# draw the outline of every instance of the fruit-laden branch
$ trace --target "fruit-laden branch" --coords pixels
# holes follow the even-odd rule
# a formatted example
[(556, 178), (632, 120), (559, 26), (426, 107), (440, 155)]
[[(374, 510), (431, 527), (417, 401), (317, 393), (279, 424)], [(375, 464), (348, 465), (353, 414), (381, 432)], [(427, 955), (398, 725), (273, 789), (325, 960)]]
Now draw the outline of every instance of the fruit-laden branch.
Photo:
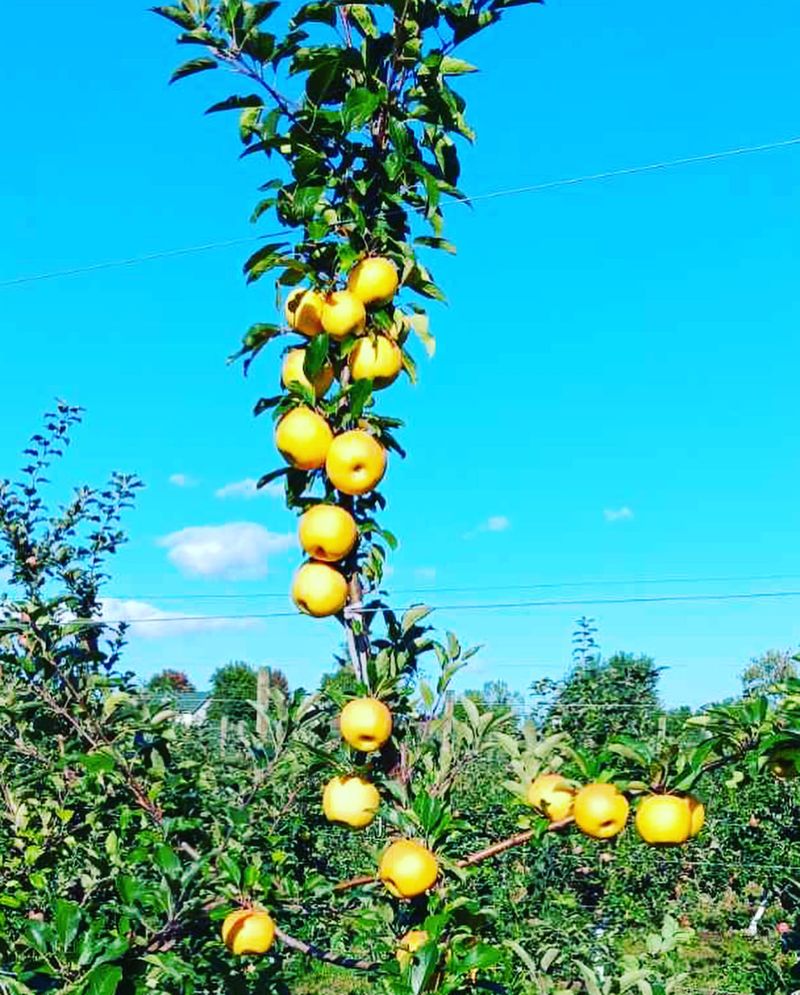
[(376, 963), (333, 954), (289, 935), (277, 927), (275, 933), (276, 938), (286, 946), (313, 958), (327, 963), (346, 968), (358, 970), (371, 971), (377, 969), (380, 965)]
[[(534, 838), (538, 833), (537, 828), (519, 833), (490, 845), (483, 849), (476, 851), (457, 861), (455, 866), (462, 868), (474, 865), (512, 848), (523, 844)], [(375, 882), (376, 878), (371, 875), (363, 875), (339, 883), (332, 889), (336, 892), (348, 890), (355, 887)], [(556, 831), (566, 827), (573, 822), (572, 816), (564, 819), (550, 823), (545, 831)]]

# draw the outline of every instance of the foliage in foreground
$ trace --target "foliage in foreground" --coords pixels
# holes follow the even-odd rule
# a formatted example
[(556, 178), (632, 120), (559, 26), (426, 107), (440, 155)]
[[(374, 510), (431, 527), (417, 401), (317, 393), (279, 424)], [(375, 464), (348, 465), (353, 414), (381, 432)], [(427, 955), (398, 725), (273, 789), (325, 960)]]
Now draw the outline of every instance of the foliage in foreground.
[[(630, 828), (611, 846), (566, 831), (558, 832), (515, 799), (514, 791), (545, 767), (585, 779), (587, 758), (563, 733), (546, 736), (529, 725), (520, 728), (512, 711), (462, 697), (458, 718), (445, 693), (467, 655), (452, 634), (440, 643), (426, 626), (424, 606), (386, 621), (393, 639), (383, 647), (386, 670), (375, 670), (398, 719), (398, 745), (371, 759), (370, 774), (387, 800), (376, 823), (359, 835), (325, 823), (319, 810), (320, 785), (334, 773), (352, 768), (354, 758), (340, 745), (334, 721), (346, 693), (331, 681), (327, 695), (272, 689), (263, 739), (247, 729), (221, 746), (213, 726), (189, 730), (175, 723), (169, 691), (161, 701), (139, 691), (119, 666), (124, 634), (100, 623), (100, 594), (109, 555), (125, 540), (118, 521), (139, 483), (117, 474), (105, 489), (80, 488), (65, 508), (49, 514), (41, 496), (42, 479), (65, 445), (78, 412), (62, 406), (27, 453), (31, 461), (19, 483), (0, 485), (0, 568), (11, 573), (4, 601), (0, 687), (0, 990), (9, 992), (130, 993), (241, 993), (293, 989), (306, 974), (309, 954), (363, 970), (370, 986), (397, 993), (465, 990), (485, 986), (525, 992), (653, 990), (680, 990), (693, 930), (729, 928), (755, 899), (753, 884), (766, 885), (780, 899), (800, 862), (796, 840), (797, 793), (762, 772), (775, 743), (797, 739), (798, 690), (790, 684), (776, 702), (752, 697), (697, 716), (678, 740), (617, 736), (592, 758), (591, 777), (614, 778), (635, 795), (655, 781), (692, 790), (705, 783), (713, 814), (701, 838), (685, 850), (647, 849)], [(373, 882), (339, 891), (337, 883), (372, 870), (385, 840), (396, 833), (419, 836), (436, 850), (445, 872), (427, 898), (398, 902)], [(218, 941), (219, 921), (229, 909), (250, 901), (266, 905), (278, 920), (282, 942), (263, 958), (234, 960)], [(400, 935), (421, 925), (432, 939), (404, 971), (393, 957)], [(521, 830), (528, 842), (462, 868), (457, 862)], [(428, 653), (440, 659), (441, 677), (433, 690), (420, 681), (415, 662)]]

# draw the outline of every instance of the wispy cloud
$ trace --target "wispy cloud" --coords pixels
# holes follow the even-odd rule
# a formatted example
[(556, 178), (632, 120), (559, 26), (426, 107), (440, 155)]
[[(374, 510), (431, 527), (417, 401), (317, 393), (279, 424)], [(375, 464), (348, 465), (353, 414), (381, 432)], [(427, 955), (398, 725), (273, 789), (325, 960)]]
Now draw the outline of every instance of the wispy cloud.
[(631, 508), (627, 506), (623, 506), (616, 509), (604, 509), (603, 515), (606, 521), (611, 523), (621, 521), (632, 519), (634, 514)]
[(464, 534), (464, 539), (471, 539), (480, 534), (488, 532), (497, 533), (508, 530), (511, 526), (511, 521), (506, 515), (493, 515), (490, 516), (473, 529)]
[(435, 567), (428, 566), (425, 566), (414, 569), (414, 575), (417, 580), (426, 581), (434, 581), (437, 575), (437, 571)]
[(187, 613), (165, 611), (148, 602), (126, 599), (106, 598), (101, 601), (103, 619), (109, 621), (124, 621), (129, 623), (131, 634), (148, 640), (181, 635), (188, 633), (251, 628), (259, 624), (259, 620), (253, 619), (208, 617)]
[(180, 488), (188, 488), (197, 486), (198, 480), (192, 476), (182, 473), (172, 473), (168, 479), (169, 483)]
[(217, 499), (243, 499), (248, 500), (258, 497), (284, 497), (284, 488), (282, 483), (278, 481), (272, 481), (259, 490), (256, 479), (252, 478), (246, 478), (242, 480), (231, 482), (215, 490), (214, 494)]
[(260, 579), (268, 573), (268, 560), (273, 555), (283, 553), (294, 545), (296, 541), (294, 533), (273, 533), (260, 524), (249, 522), (235, 522), (217, 526), (197, 526), (184, 528), (160, 538), (158, 544), (167, 549), (169, 560), (186, 575), (234, 580)]

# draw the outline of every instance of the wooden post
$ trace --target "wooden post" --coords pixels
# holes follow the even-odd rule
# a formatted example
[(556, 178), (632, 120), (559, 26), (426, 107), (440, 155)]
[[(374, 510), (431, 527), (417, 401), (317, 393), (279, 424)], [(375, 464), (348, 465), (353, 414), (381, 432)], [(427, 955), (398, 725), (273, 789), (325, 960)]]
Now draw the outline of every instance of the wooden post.
[(269, 673), (267, 669), (262, 667), (258, 670), (257, 681), (256, 712), (256, 737), (262, 740), (266, 739), (267, 729), (267, 709), (268, 705), (270, 684), (269, 679)]

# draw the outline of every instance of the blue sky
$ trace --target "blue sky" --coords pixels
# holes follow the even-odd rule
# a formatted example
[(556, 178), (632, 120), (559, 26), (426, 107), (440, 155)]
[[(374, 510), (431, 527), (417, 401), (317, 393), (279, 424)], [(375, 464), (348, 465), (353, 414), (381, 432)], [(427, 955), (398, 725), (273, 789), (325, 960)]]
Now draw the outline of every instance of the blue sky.
[[(666, 701), (697, 703), (733, 692), (750, 655), (800, 642), (800, 598), (749, 601), (591, 605), (603, 598), (799, 589), (797, 371), (800, 352), (797, 289), (800, 147), (794, 148), (451, 208), (447, 232), (460, 251), (434, 267), (451, 301), (431, 315), (439, 349), (415, 387), (400, 384), (384, 395), (384, 408), (407, 418), (408, 461), (389, 467), (387, 522), (403, 540), (390, 577), (396, 605), (422, 597), (443, 607), (436, 621), (485, 648), (464, 685), (502, 678), (518, 688), (567, 666), (573, 620), (585, 611), (597, 618), (603, 650), (647, 651), (668, 669), (662, 685)], [(268, 422), (250, 417), (252, 401), (275, 388), (277, 353), (257, 363), (247, 381), (224, 361), (249, 323), (274, 317), (271, 287), (245, 288), (240, 272), (246, 245), (0, 289), (4, 384), (0, 400), (0, 475), (12, 474), (25, 441), (56, 394), (88, 409), (67, 466), (70, 481), (100, 481), (111, 468), (137, 471), (148, 485), (129, 521), (132, 541), (118, 559), (110, 592), (120, 613), (218, 616), (288, 612), (286, 589), (300, 555), (290, 539), (295, 524), (278, 499), (231, 487), (277, 465)], [(0, 280), (253, 234), (247, 220), (262, 174), (254, 161), (240, 163), (232, 119), (202, 117), (204, 106), (230, 92), (221, 72), (167, 88), (168, 74), (180, 58), (169, 27), (132, 1), (75, 0), (68, 20), (54, 0), (41, 0), (37, 19), (59, 29), (36, 32), (35, 46), (13, 45), (4, 55), (0, 85), (16, 98), (5, 110), (6, 153), (0, 161)], [(800, 41), (800, 11), (788, 0), (757, 9), (741, 0), (711, 0), (679, 12), (672, 5), (554, 1), (545, 7), (514, 9), (494, 32), (463, 50), (483, 71), (463, 83), (479, 142), (464, 153), (463, 187), (472, 194), (790, 137), (798, 133), (796, 55)], [(261, 620), (223, 619), (134, 627), (127, 661), (142, 677), (165, 665), (185, 668), (200, 686), (230, 657), (281, 666), (293, 682), (309, 686), (327, 666), (340, 635), (335, 624), (290, 615)], [(523, 609), (470, 610), (457, 605), (541, 599), (587, 603)], [(223, 538), (228, 554), (221, 558), (208, 543)]]

